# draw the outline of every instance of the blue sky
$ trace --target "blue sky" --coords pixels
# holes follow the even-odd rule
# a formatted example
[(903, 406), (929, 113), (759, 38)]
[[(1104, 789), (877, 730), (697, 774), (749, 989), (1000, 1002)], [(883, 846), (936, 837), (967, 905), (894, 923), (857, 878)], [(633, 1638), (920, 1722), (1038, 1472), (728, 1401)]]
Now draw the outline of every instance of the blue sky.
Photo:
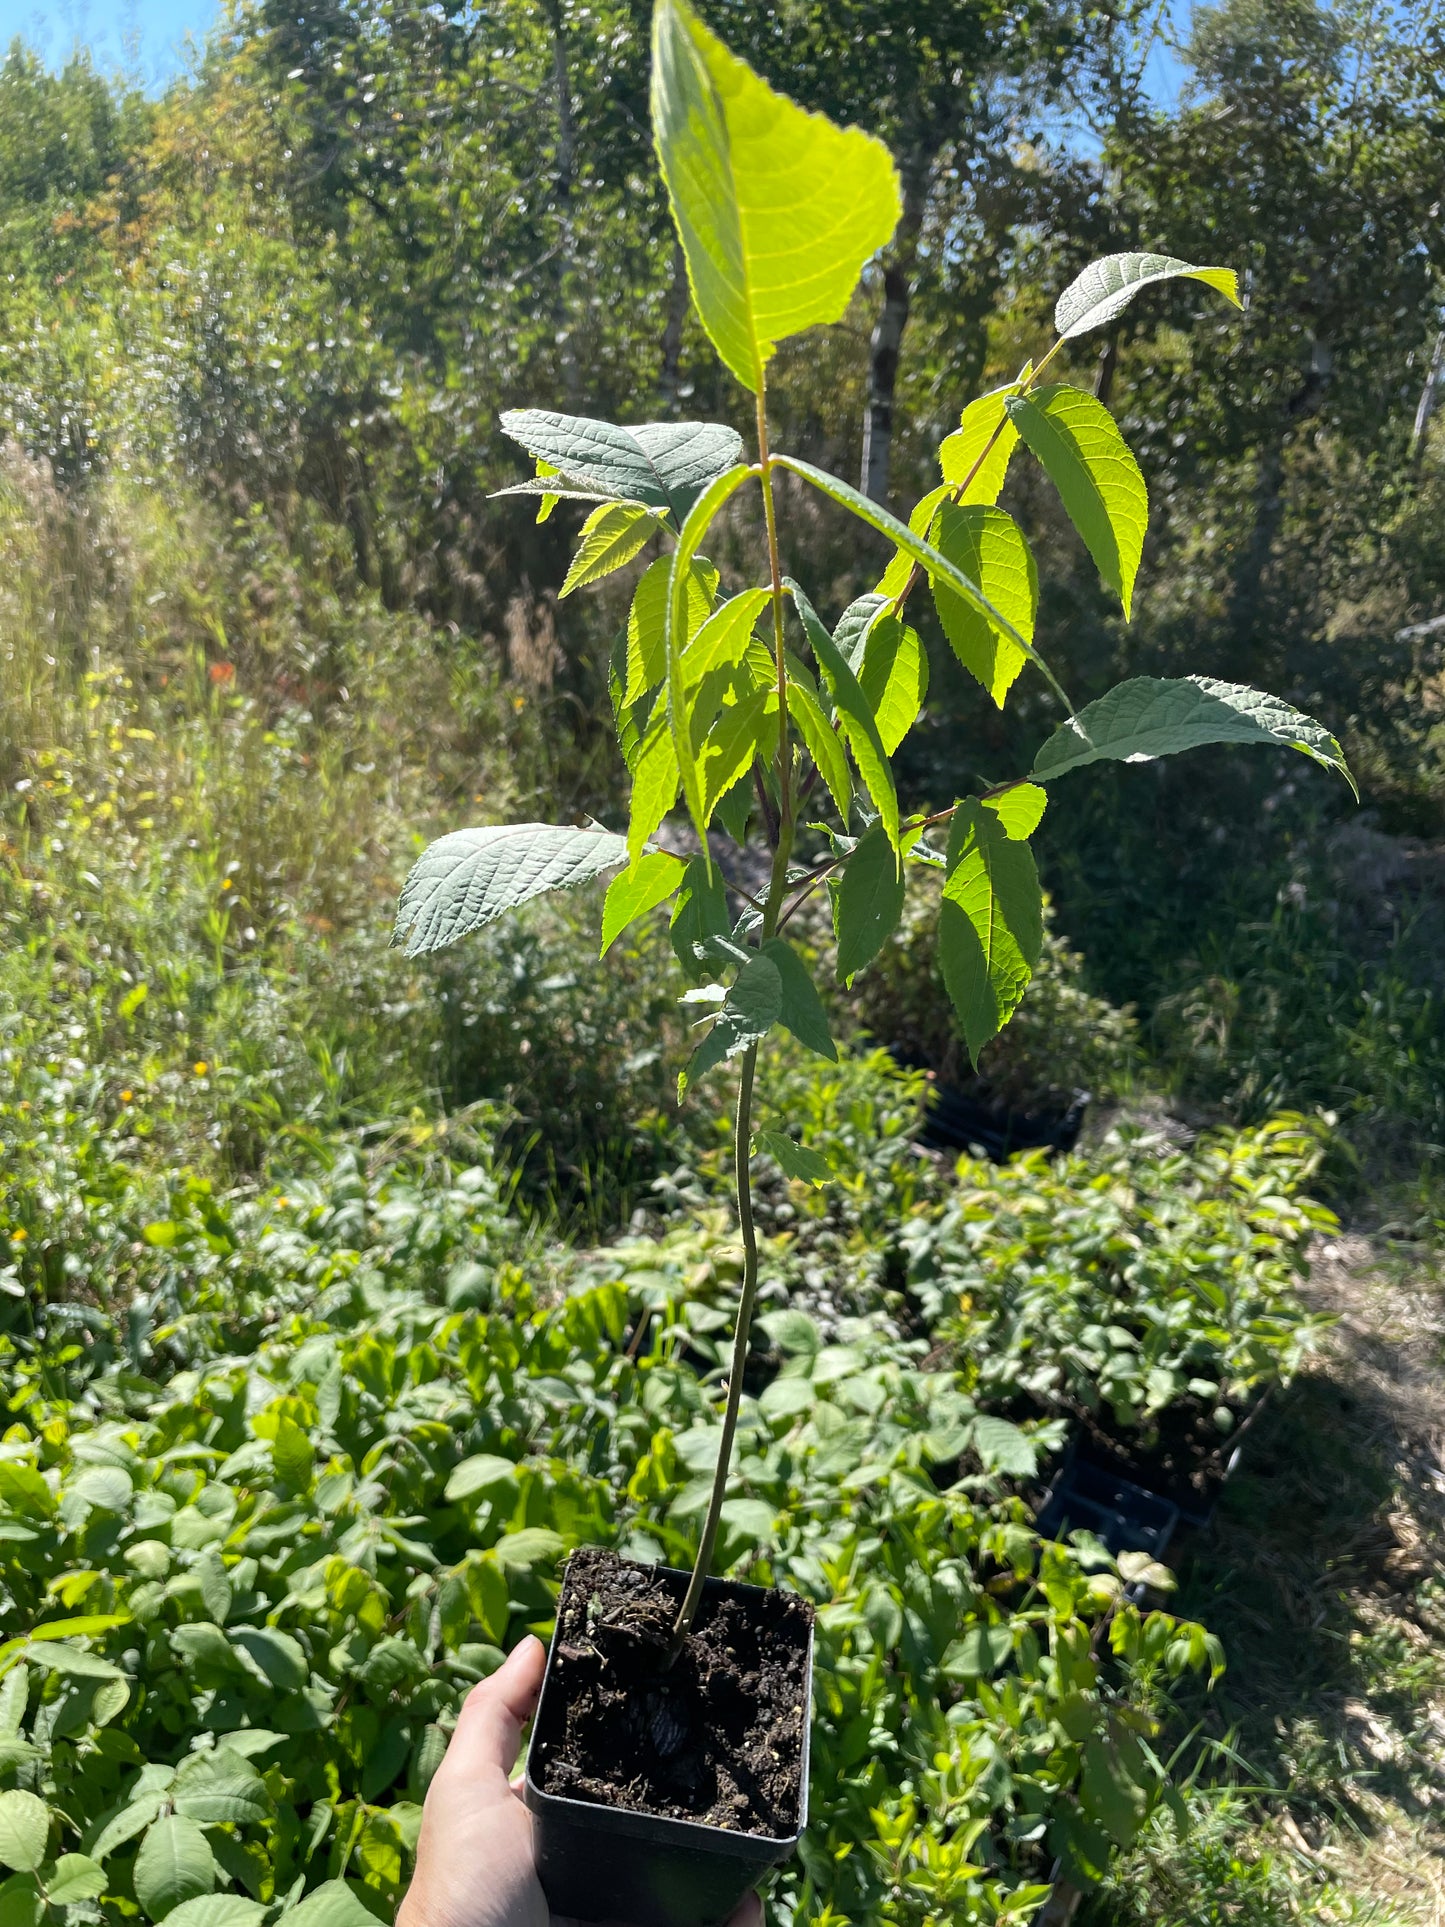
[[(140, 78), (146, 87), (154, 89), (184, 67), (186, 34), (200, 42), (219, 14), (219, 0), (51, 0), (49, 5), (32, 0), (0, 0), (0, 46), (7, 45), (16, 34), (20, 34), (53, 65), (61, 64), (77, 40), (90, 46), (100, 67), (107, 72), (121, 69)], [(1172, 102), (1181, 79), (1177, 64), (1164, 46), (1156, 44), (1148, 63), (1147, 81), (1158, 99)], [(1176, 0), (1169, 10), (1176, 21), (1188, 18), (1191, 0)]]
[(0, 0), (0, 45), (6, 46), (19, 33), (53, 66), (62, 63), (78, 39), (91, 47), (98, 66), (108, 72), (120, 69), (137, 76), (149, 88), (156, 87), (185, 66), (184, 40), (188, 32), (199, 42), (219, 14), (218, 0), (49, 0), (49, 4), (37, 4), (37, 0)]

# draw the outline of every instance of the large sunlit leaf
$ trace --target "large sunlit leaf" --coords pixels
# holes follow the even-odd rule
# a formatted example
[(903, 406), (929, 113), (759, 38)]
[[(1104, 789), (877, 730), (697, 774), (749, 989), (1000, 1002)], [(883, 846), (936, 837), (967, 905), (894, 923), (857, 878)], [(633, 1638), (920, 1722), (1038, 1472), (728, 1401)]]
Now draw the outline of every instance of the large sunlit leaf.
[(46, 1803), (31, 1791), (9, 1790), (0, 1793), (0, 1865), (19, 1871), (31, 1871), (39, 1867), (44, 1859), (52, 1815)]
[(1213, 743), (1269, 744), (1294, 748), (1344, 777), (1354, 791), (1356, 787), (1337, 739), (1319, 723), (1276, 697), (1247, 686), (1197, 676), (1179, 679), (1138, 677), (1119, 684), (1057, 729), (1037, 753), (1032, 774), (1039, 781), (1048, 781), (1072, 769), (1100, 760), (1143, 762)]
[(1061, 383), (1007, 399), (1006, 407), (1019, 434), (1050, 476), (1069, 515), (1106, 583), (1120, 596), (1127, 620), (1148, 521), (1148, 498), (1144, 477), (1108, 410), (1092, 394)]
[(1141, 287), (1168, 279), (1187, 278), (1209, 285), (1225, 296), (1236, 308), (1241, 307), (1236, 272), (1227, 268), (1195, 265), (1175, 257), (1145, 252), (1122, 252), (1103, 257), (1087, 266), (1060, 296), (1055, 309), (1055, 326), (1061, 338), (1070, 339), (1110, 322), (1127, 307)]
[(939, 918), (939, 956), (946, 987), (960, 1019), (969, 1053), (975, 1067), (983, 1047), (1003, 1028), (1024, 994), (1042, 949), (1042, 894), (1029, 844), (1010, 835), (996, 814), (979, 801), (966, 800), (957, 806), (951, 827), (945, 883)]
[(757, 393), (776, 343), (809, 327), (841, 320), (865, 263), (889, 241), (901, 211), (897, 174), (886, 146), (857, 128), (841, 129), (776, 93), (699, 21), (685, 0), (658, 0), (653, 19), (652, 121), (660, 159), (698, 313), (721, 358), (744, 386)]
[(805, 670), (790, 657), (787, 662), (790, 716), (832, 799), (845, 825), (852, 794), (852, 782), (843, 744), (833, 724), (825, 714)]
[(1045, 676), (1067, 708), (1072, 707), (1056, 677), (1034, 648), (984, 594), (980, 587), (923, 537), (847, 483), (812, 464), (790, 455), (775, 456), (775, 465), (788, 468), (892, 541), (899, 550), (921, 564), (935, 584), (940, 581), (994, 623)]
[(601, 829), (528, 823), (455, 831), (433, 843), (414, 866), (403, 889), (392, 939), (410, 958), (438, 950), (546, 891), (575, 887), (627, 861), (627, 839)]
[(627, 861), (635, 863), (673, 805), (678, 792), (679, 776), (673, 736), (665, 708), (659, 704), (642, 736), (634, 769), (628, 832), (625, 848)]
[(1006, 616), (1006, 628), (957, 595), (943, 580), (933, 579), (933, 596), (940, 623), (958, 659), (1000, 707), (1026, 659), (1014, 636), (1032, 643), (1038, 602), (1038, 575), (1030, 547), (1012, 517), (997, 507), (979, 504), (960, 507), (944, 504), (938, 511), (933, 538), (938, 548), (980, 587), (988, 603)]
[(864, 638), (861, 663), (856, 672), (859, 684), (872, 708), (884, 750), (890, 757), (915, 723), (928, 693), (928, 657), (919, 634), (890, 611), (879, 616), (869, 627)]
[[(508, 410), (499, 417), (504, 432), (533, 454), (549, 463), (559, 477), (581, 489), (593, 488), (605, 499), (625, 500), (670, 512), (679, 527), (703, 488), (737, 462), (743, 450), (738, 432), (722, 424), (689, 422), (648, 423), (629, 427), (543, 410)], [(514, 492), (537, 492), (537, 483), (527, 483)], [(551, 486), (547, 493), (568, 492)]]
[(210, 1892), (215, 1885), (217, 1868), (209, 1843), (198, 1822), (176, 1814), (159, 1817), (146, 1834), (134, 1862), (133, 1877), (136, 1896), (151, 1921), (159, 1921), (183, 1902)]
[[(665, 680), (667, 672), (666, 629), (668, 596), (672, 567), (671, 556), (663, 555), (650, 564), (639, 579), (629, 613), (626, 643), (626, 705), (634, 704)], [(687, 572), (683, 624), (688, 637), (693, 638), (709, 618), (718, 581), (717, 572), (704, 558), (694, 557)]]

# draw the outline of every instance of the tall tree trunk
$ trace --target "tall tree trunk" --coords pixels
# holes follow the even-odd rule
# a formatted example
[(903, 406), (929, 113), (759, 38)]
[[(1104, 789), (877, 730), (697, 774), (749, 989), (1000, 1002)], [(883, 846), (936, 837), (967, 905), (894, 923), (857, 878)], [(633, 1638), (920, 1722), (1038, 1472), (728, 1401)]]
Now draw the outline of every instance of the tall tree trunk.
[(662, 346), (662, 362), (659, 381), (665, 413), (674, 413), (677, 406), (682, 342), (689, 297), (689, 287), (685, 256), (680, 240), (674, 238), (672, 251), (671, 276)]
[(1420, 397), (1414, 422), (1409, 454), (1412, 469), (1418, 471), (1424, 455), (1429, 428), (1442, 383), (1445, 379), (1445, 328), (1437, 334), (1427, 375)]
[(581, 388), (570, 308), (570, 282), (575, 259), (574, 198), (576, 159), (576, 125), (571, 93), (565, 25), (562, 0), (547, 0), (546, 11), (552, 34), (553, 56), (553, 82), (557, 120), (554, 184), (559, 228), (554, 284), (563, 391), (572, 410), (578, 406)]
[(889, 491), (896, 383), (902, 342), (910, 311), (912, 284), (933, 156), (917, 157), (904, 174), (903, 212), (883, 273), (883, 303), (871, 337), (860, 485), (862, 492), (875, 502), (886, 503)]

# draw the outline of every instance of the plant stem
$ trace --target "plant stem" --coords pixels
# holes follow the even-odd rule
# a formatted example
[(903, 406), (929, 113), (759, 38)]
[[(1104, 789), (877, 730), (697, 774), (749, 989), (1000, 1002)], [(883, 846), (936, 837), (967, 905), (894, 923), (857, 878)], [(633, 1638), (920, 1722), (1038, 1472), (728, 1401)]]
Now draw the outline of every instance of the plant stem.
[[(755, 1042), (743, 1054), (734, 1131), (735, 1199), (744, 1256), (744, 1272), (735, 1325), (719, 1453), (698, 1552), (673, 1632), (673, 1654), (681, 1648), (696, 1614), (715, 1551), (739, 1415), (758, 1280), (758, 1248), (752, 1208), (750, 1170), (752, 1106), (759, 1050)], [(795, 833), (787, 699), (783, 591), (766, 417), (765, 389), (760, 387), (757, 399), (757, 431), (769, 559), (778, 697), (779, 735), (776, 765), (779, 805), (769, 891), (764, 907), (759, 942), (766, 942), (777, 932)], [(760, 798), (767, 818), (765, 786), (759, 781)]]
[(686, 1594), (674, 1628), (674, 1647), (680, 1646), (692, 1624), (713, 1559), (739, 1412), (758, 1277), (757, 1231), (753, 1220), (749, 1166), (752, 1100), (758, 1049), (755, 1043), (744, 1053), (738, 1096), (734, 1140), (737, 1207), (744, 1251), (744, 1274), (734, 1334), (724, 1418), (713, 1487), (697, 1555)]

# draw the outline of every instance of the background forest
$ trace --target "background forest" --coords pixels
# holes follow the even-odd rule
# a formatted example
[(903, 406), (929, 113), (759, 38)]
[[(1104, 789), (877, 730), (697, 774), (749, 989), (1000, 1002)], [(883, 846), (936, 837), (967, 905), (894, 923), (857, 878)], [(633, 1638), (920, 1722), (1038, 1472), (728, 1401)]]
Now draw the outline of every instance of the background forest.
[[(0, 1302), (6, 1309), (0, 1539), (11, 1649), (0, 1646), (0, 1796), (45, 1799), (53, 1834), (6, 1849), (0, 1927), (32, 1927), (45, 1911), (235, 1927), (297, 1902), (325, 1927), (389, 1918), (457, 1691), (550, 1606), (545, 1582), (564, 1543), (605, 1535), (678, 1556), (695, 1527), (697, 1439), (730, 1263), (720, 1136), (671, 1097), (685, 1044), (665, 936), (641, 927), (596, 965), (597, 899), (567, 897), (421, 965), (387, 948), (397, 884), (430, 835), (500, 819), (625, 821), (606, 674), (633, 575), (559, 602), (577, 516), (488, 498), (527, 472), (497, 413), (528, 404), (616, 420), (752, 418), (696, 324), (650, 141), (646, 1), (236, 0), (192, 74), (155, 97), (13, 45), (0, 68)], [(1445, 1209), (1445, 408), (1445, 14), (1433, 0), (1233, 0), (1196, 10), (1174, 106), (1143, 86), (1158, 8), (1055, 0), (698, 0), (698, 12), (780, 90), (887, 141), (904, 182), (904, 219), (844, 324), (781, 348), (768, 380), (777, 441), (908, 514), (962, 405), (1047, 345), (1056, 294), (1096, 254), (1141, 247), (1240, 269), (1242, 317), (1189, 283), (1149, 291), (1065, 371), (1109, 401), (1150, 482), (1153, 524), (1128, 627), (1052, 496), (1017, 465), (1004, 501), (1048, 556), (1038, 638), (1080, 704), (1128, 674), (1213, 675), (1272, 689), (1337, 731), (1364, 803), (1302, 761), (1228, 751), (1092, 772), (1039, 843), (1053, 917), (1044, 968), (1017, 1020), (969, 1078), (919, 912), (834, 1014), (855, 1041), (837, 1072), (781, 1071), (793, 1113), (846, 1171), (826, 1195), (772, 1177), (765, 1205), (774, 1382), (895, 1372), (850, 1407), (848, 1450), (920, 1474), (899, 1415), (953, 1390), (968, 1406), (928, 1420), (967, 1489), (956, 1543), (1023, 1574), (1027, 1482), (1083, 1410), (1130, 1432), (1191, 1398), (1227, 1433), (1344, 1312), (1341, 1332), (1253, 1428), (1253, 1464), (1181, 1566), (1180, 1613), (1224, 1642), (1130, 1653), (1098, 1702), (1134, 1706), (1184, 1791), (1167, 1803), (1111, 1725), (1042, 1744), (1046, 1715), (988, 1682), (1026, 1633), (939, 1638), (914, 1693), (879, 1656), (927, 1632), (940, 1585), (934, 1499), (892, 1492), (906, 1572), (861, 1578), (823, 1530), (838, 1472), (785, 1393), (761, 1399), (728, 1554), (836, 1599), (839, 1676), (815, 1846), (777, 1903), (799, 1921), (1028, 1919), (1056, 1855), (1093, 1891), (1088, 1921), (1438, 1921), (1445, 1743), (1437, 1256)], [(1052, 723), (1038, 694), (984, 715), (941, 636), (928, 632), (933, 687), (905, 781), (940, 804), (1027, 753)], [(912, 1148), (930, 1077), (994, 1105), (1084, 1124), (1079, 1148), (995, 1167)], [(832, 620), (887, 559), (799, 494), (784, 493), (784, 549)], [(199, 1792), (189, 1738), (261, 1692), (271, 1744), (200, 1752), (229, 1793)], [(1082, 1567), (1049, 1595), (1054, 1637), (1093, 1611)], [(67, 1608), (89, 1673), (33, 1632)], [(1181, 1278), (1216, 1293), (1183, 1327)], [(756, 558), (759, 530), (738, 518), (726, 542)], [(1405, 1417), (1369, 1377), (1408, 1381)], [(285, 1563), (286, 1532), (328, 1550)], [(510, 1345), (501, 1389), (478, 1360)]]

